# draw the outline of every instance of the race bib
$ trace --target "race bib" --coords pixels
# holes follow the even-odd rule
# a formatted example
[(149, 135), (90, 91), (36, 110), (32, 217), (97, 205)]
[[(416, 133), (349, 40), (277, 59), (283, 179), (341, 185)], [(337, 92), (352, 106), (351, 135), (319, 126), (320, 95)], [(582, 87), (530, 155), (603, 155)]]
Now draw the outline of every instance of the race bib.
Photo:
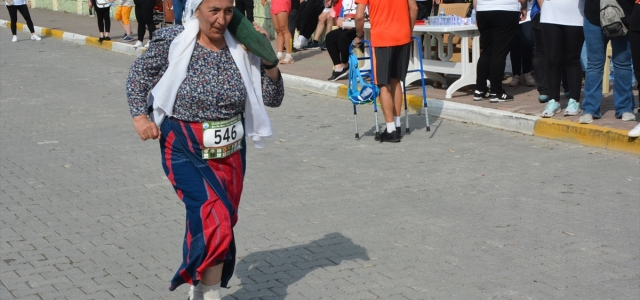
[(207, 121), (202, 123), (203, 131), (203, 140), (202, 159), (214, 159), (227, 157), (238, 150), (243, 149), (241, 144), (244, 134), (244, 129), (242, 123), (241, 115), (235, 117), (228, 120), (218, 121)]

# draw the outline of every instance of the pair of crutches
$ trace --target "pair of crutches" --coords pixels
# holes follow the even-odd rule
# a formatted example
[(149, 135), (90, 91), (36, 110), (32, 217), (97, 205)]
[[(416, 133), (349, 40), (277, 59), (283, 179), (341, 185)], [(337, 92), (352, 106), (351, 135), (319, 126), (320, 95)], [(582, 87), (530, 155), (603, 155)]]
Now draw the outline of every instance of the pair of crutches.
[[(420, 69), (411, 69), (407, 71), (407, 73), (416, 72), (420, 72), (423, 100), (423, 112), (425, 116), (426, 127), (426, 131), (430, 131), (430, 125), (428, 117), (428, 107), (422, 59), (423, 56), (421, 38), (412, 35), (412, 41), (418, 42), (418, 54), (420, 65)], [(370, 69), (363, 70), (358, 68), (354, 68), (350, 66), (349, 72), (360, 72), (361, 77), (370, 77), (371, 83), (375, 83), (375, 75), (373, 71), (373, 51), (370, 42), (367, 40), (363, 40), (362, 42), (368, 50), (369, 56), (357, 57), (358, 60), (370, 60)], [(404, 81), (402, 83), (404, 102), (404, 110), (406, 134), (410, 134), (407, 99), (406, 92), (406, 85)], [(376, 91), (373, 96), (374, 115), (375, 119), (375, 135), (376, 139), (380, 139), (380, 132), (378, 120), (377, 97), (378, 95)], [(359, 134), (357, 116), (357, 105), (364, 104), (364, 103), (355, 102), (352, 100), (354, 112), (355, 128), (355, 138), (359, 140)], [(350, 79), (348, 85), (348, 90), (351, 91), (354, 83)], [(350, 52), (353, 56), (353, 44), (350, 47)]]

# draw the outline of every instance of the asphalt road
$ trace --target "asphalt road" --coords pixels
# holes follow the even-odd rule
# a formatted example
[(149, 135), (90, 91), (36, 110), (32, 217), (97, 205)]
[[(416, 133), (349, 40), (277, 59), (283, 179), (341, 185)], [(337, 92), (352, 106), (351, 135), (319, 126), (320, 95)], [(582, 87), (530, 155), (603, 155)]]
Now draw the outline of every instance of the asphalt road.
[[(264, 150), (249, 148), (247, 173), (236, 233), (239, 260), (231, 289), (223, 291), (227, 299), (640, 299), (640, 157), (444, 120), (433, 120), (432, 131), (426, 133), (422, 116), (410, 116), (416, 130), (397, 144), (379, 144), (373, 140), (371, 107), (360, 107), (360, 140), (354, 139), (352, 107), (346, 101), (288, 89), (283, 106), (269, 111), (276, 135)], [(0, 46), (0, 299), (186, 299), (186, 286), (169, 293), (169, 281), (180, 263), (184, 218), (183, 207), (163, 174), (157, 142), (141, 142), (133, 130), (124, 91), (124, 81), (134, 58), (49, 38), (11, 43), (9, 29), (1, 29)]]

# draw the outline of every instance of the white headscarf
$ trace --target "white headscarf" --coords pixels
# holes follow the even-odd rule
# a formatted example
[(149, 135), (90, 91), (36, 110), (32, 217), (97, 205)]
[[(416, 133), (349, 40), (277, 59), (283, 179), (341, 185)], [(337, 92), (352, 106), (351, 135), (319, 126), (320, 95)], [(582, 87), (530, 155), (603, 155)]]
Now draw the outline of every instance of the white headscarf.
[[(171, 43), (168, 58), (169, 65), (163, 76), (153, 89), (152, 94), (154, 99), (153, 108), (154, 121), (159, 127), (166, 116), (171, 116), (177, 92), (180, 86), (186, 77), (190, 60), (194, 49), (199, 28), (199, 22), (194, 13), (203, 0), (187, 0), (184, 15), (184, 31), (177, 36)], [(238, 41), (227, 30), (224, 34), (225, 41), (244, 81), (248, 96), (245, 102), (245, 133), (254, 143), (255, 147), (260, 148), (264, 147), (264, 139), (273, 136), (271, 125), (263, 101), (260, 68), (260, 58), (255, 55), (246, 52)]]

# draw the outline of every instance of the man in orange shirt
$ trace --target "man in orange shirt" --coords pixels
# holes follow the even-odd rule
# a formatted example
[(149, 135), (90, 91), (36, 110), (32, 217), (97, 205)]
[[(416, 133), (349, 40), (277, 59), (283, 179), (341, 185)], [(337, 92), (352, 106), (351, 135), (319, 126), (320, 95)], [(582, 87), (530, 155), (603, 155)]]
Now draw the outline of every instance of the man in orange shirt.
[(400, 119), (403, 96), (400, 82), (405, 80), (410, 58), (412, 29), (415, 23), (418, 11), (418, 7), (415, 0), (356, 0), (357, 6), (355, 19), (357, 36), (354, 40), (355, 45), (360, 44), (364, 38), (364, 12), (369, 5), (371, 43), (373, 50), (373, 63), (375, 84), (380, 87), (380, 102), (387, 127), (380, 137), (381, 142), (399, 142), (401, 138), (400, 131), (401, 126)]

